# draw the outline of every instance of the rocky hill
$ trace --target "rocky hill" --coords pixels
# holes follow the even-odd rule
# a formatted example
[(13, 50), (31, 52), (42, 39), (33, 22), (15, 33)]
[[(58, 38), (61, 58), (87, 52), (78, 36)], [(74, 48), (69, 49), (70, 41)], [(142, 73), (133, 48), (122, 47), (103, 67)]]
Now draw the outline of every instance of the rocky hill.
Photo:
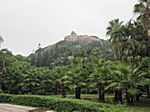
[(86, 45), (92, 43), (92, 42), (101, 41), (98, 37), (94, 36), (82, 35), (77, 35), (73, 30), (72, 33), (64, 38), (65, 41), (72, 42), (79, 42), (77, 43)]
[(30, 58), (33, 65), (38, 66), (49, 66), (50, 68), (56, 65), (64, 65), (68, 64), (69, 60), (69, 57), (73, 57), (78, 55), (83, 56), (90, 56), (94, 49), (97, 49), (99, 53), (100, 56), (103, 57), (107, 58), (111, 58), (111, 46), (109, 42), (99, 38), (95, 36), (82, 35), (78, 35), (74, 32), (73, 32), (69, 35), (64, 37), (64, 40), (60, 41), (57, 43), (53, 45), (48, 46), (44, 48), (39, 48), (36, 52), (29, 55), (29, 59)]

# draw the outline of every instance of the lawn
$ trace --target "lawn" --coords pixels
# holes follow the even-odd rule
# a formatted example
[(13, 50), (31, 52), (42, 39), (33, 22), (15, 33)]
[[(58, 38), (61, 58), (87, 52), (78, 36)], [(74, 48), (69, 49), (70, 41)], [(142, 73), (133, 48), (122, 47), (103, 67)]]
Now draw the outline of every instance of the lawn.
[(150, 99), (148, 99), (142, 98), (140, 102), (135, 103), (134, 105), (129, 107), (130, 112), (150, 112)]

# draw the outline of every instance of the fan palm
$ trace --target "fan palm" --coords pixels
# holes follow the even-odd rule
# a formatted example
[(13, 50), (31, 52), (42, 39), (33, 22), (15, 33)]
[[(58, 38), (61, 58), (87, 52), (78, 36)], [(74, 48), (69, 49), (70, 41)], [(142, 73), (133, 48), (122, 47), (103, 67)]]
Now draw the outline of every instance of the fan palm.
[(108, 80), (109, 84), (106, 89), (114, 88), (115, 90), (115, 101), (118, 102), (122, 102), (122, 93), (125, 92), (126, 94), (127, 101), (129, 102), (133, 101), (133, 96), (134, 96), (139, 93), (139, 90), (137, 89), (140, 84), (141, 78), (142, 80), (141, 71), (140, 73), (137, 69), (133, 69), (130, 65), (123, 63), (118, 62), (113, 64), (115, 65), (110, 67), (111, 71), (111, 80)]
[(71, 84), (73, 87), (74, 90), (75, 88), (75, 98), (80, 99), (81, 97), (81, 91), (82, 87), (86, 86), (86, 80), (84, 79), (87, 79), (87, 70), (85, 66), (85, 65), (84, 61), (85, 62), (84, 58), (79, 57), (75, 57), (75, 59), (74, 57), (71, 63), (71, 68), (68, 73), (69, 79), (71, 83)]
[[(94, 57), (93, 61), (92, 65), (93, 63), (93, 68), (92, 72), (89, 77), (89, 80), (90, 78), (91, 82), (95, 82), (98, 87), (99, 100), (101, 101), (105, 101), (105, 90), (104, 92), (105, 84), (105, 79), (109, 77), (107, 77), (109, 73), (108, 65), (111, 64), (107, 61), (100, 59), (95, 58)], [(91, 67), (90, 69), (92, 69)]]
[(57, 67), (53, 69), (54, 73), (55, 71), (54, 76), (56, 76), (55, 79), (55, 81), (59, 83), (61, 91), (61, 94), (64, 99), (66, 96), (66, 86), (69, 81), (68, 73), (67, 73), (69, 69), (68, 68), (64, 66), (65, 67)]

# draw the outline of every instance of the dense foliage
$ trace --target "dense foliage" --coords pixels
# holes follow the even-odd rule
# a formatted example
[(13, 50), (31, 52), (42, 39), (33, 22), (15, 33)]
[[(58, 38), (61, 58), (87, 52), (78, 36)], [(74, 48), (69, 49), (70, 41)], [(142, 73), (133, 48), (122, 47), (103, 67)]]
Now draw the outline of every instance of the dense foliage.
[[(69, 59), (72, 57), (77, 56), (90, 56), (95, 50), (95, 49), (99, 51), (99, 55), (104, 58), (112, 58), (112, 55), (110, 51), (111, 50), (111, 46), (110, 42), (100, 39), (100, 41), (95, 41), (86, 45), (76, 42), (70, 42), (63, 40), (65, 41), (61, 41), (51, 46), (44, 48), (39, 47), (37, 51), (36, 49), (35, 53), (32, 53), (29, 57), (31, 60), (32, 65), (38, 66), (39, 67), (46, 66), (50, 68), (53, 68), (54, 66), (67, 65), (69, 63)], [(82, 47), (79, 50), (78, 46)]]
[[(6, 68), (5, 74), (1, 76), (1, 83), (2, 91), (6, 93), (17, 94), (27, 94), (25, 93), (36, 94), (47, 95), (54, 94), (52, 95), (62, 94), (62, 97), (66, 97), (66, 95), (70, 93), (74, 93), (76, 98), (79, 99), (81, 98), (81, 93), (91, 94), (95, 93), (99, 94), (99, 100), (105, 101), (105, 92), (115, 92), (114, 101), (123, 103), (122, 98), (123, 100), (123, 93), (125, 93), (127, 102), (133, 102), (134, 99), (138, 100), (141, 94), (147, 91), (145, 86), (149, 83), (149, 69), (142, 70), (142, 71), (138, 68), (134, 68), (132, 65), (125, 62), (112, 61), (108, 60), (100, 59), (99, 56), (94, 54), (89, 57), (75, 57), (72, 59), (70, 59), (70, 63), (66, 66), (58, 66), (52, 69), (49, 69), (45, 67), (36, 67), (31, 65), (28, 59), (24, 58), (20, 56), (14, 56), (9, 54), (5, 54), (5, 70)], [(150, 64), (148, 60), (146, 67), (150, 68)], [(132, 100), (129, 99), (132, 98)], [(146, 65), (146, 60), (145, 63)]]

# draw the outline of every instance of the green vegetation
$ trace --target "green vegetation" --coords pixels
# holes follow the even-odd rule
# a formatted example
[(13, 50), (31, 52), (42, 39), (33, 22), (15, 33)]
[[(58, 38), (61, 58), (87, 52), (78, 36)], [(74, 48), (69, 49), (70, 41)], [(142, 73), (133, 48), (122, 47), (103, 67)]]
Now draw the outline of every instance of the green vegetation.
[[(73, 42), (63, 41), (59, 42), (55, 45), (44, 48), (40, 48), (34, 53), (27, 57), (24, 57), (20, 55), (14, 56), (12, 53), (5, 49), (0, 50), (0, 74), (1, 72), (0, 81), (1, 93), (7, 93), (8, 95), (2, 94), (0, 96), (0, 101), (33, 106), (48, 107), (55, 110), (60, 111), (66, 111), (70, 112), (75, 111), (88, 112), (97, 112), (102, 111), (107, 112), (119, 112), (125, 110), (124, 106), (114, 105), (112, 104), (119, 104), (134, 105), (138, 107), (131, 106), (128, 111), (137, 110), (145, 112), (147, 108), (141, 108), (143, 102), (149, 102), (150, 92), (150, 35), (148, 34), (149, 30), (150, 22), (148, 0), (140, 0), (139, 3), (134, 6), (134, 12), (139, 14), (138, 18), (134, 21), (130, 20), (129, 22), (125, 23), (119, 19), (115, 19), (109, 22), (109, 26), (107, 28), (107, 35), (110, 36), (110, 39), (105, 41), (103, 40), (85, 45), (80, 45), (79, 42)], [(94, 100), (91, 101), (77, 100), (82, 98), (90, 100), (90, 94), (91, 96), (96, 93), (98, 97)], [(70, 98), (66, 98), (68, 94), (72, 94), (77, 99)], [(82, 94), (88, 94), (88, 96), (82, 97)], [(2, 38), (0, 38), (0, 42), (4, 42)], [(48, 97), (51, 95), (56, 95), (55, 97)], [(8, 94), (21, 94), (19, 95), (10, 95)], [(57, 95), (61, 95), (62, 98), (58, 97)], [(31, 95), (23, 95), (25, 94), (33, 94)], [(42, 96), (36, 96), (38, 95), (44, 95)], [(108, 98), (108, 93), (110, 95)]]
[[(95, 50), (98, 51), (99, 55), (100, 56), (104, 58), (108, 58), (112, 59), (112, 53), (110, 51), (111, 47), (111, 43), (107, 41), (100, 39), (98, 40), (100, 41), (95, 41), (85, 45), (81, 43), (76, 42), (62, 41), (59, 42), (51, 46), (50, 46), (43, 48), (39, 47), (39, 49), (34, 52), (36, 53), (33, 53), (30, 55), (29, 56), (32, 65), (40, 67), (46, 66), (47, 67), (52, 68), (56, 66), (68, 65), (69, 63), (69, 57), (80, 56), (89, 56), (95, 52)], [(79, 50), (77, 46), (79, 46), (81, 47)]]
[(118, 104), (118, 106), (106, 104), (87, 101), (83, 100), (80, 100), (65, 98), (52, 97), (46, 96), (28, 95), (14, 95), (4, 94), (0, 94), (0, 102), (3, 102), (16, 104), (32, 106), (37, 107), (47, 107), (51, 109), (55, 109), (58, 112), (112, 112), (110, 111), (121, 112), (119, 111), (125, 112), (126, 108), (127, 107), (119, 106)]
[(150, 108), (150, 100), (148, 99), (141, 99), (141, 101), (139, 102), (137, 102), (133, 105), (129, 106), (128, 110), (129, 108), (129, 111), (134, 112), (149, 112)]

